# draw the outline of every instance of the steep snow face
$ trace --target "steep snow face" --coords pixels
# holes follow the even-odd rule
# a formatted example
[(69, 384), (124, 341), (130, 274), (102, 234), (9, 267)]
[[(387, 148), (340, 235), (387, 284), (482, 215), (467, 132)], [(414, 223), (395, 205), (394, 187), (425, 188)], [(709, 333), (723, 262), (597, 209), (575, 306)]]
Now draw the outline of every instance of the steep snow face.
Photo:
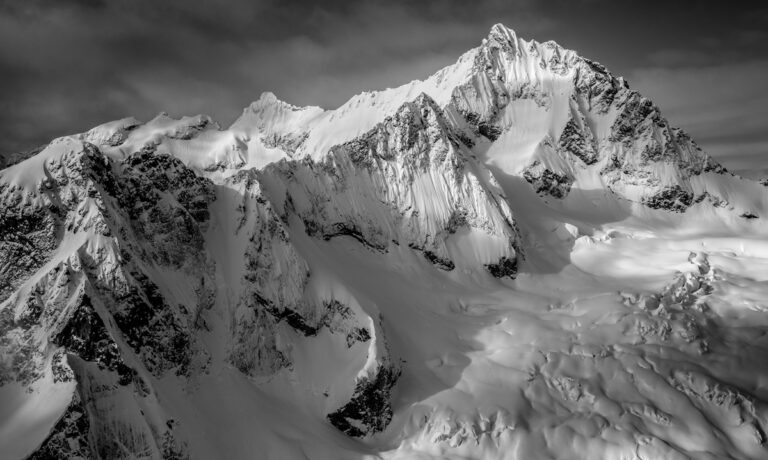
[(0, 450), (8, 458), (691, 458), (765, 458), (768, 421), (765, 351), (768, 250), (765, 225), (768, 188), (724, 171), (680, 130), (671, 127), (653, 104), (603, 67), (551, 42), (525, 41), (498, 24), (482, 43), (433, 76), (397, 88), (357, 95), (337, 110), (294, 107), (265, 92), (226, 130), (204, 115), (175, 119), (163, 114), (144, 124), (130, 117), (59, 139), (0, 173)]
[(265, 169), (261, 174), (278, 212), (300, 216), (307, 232), (327, 240), (337, 236), (351, 236), (372, 249), (386, 252), (389, 246), (402, 244), (422, 252), (427, 259), (443, 269), (452, 270), (457, 266), (468, 269), (484, 266), (500, 276), (514, 275), (517, 262), (518, 239), (510, 210), (488, 170), (469, 161), (467, 149), (449, 127), (440, 110), (431, 98), (423, 94), (413, 102), (404, 104), (395, 114), (355, 140), (333, 148), (322, 162), (283, 163)]

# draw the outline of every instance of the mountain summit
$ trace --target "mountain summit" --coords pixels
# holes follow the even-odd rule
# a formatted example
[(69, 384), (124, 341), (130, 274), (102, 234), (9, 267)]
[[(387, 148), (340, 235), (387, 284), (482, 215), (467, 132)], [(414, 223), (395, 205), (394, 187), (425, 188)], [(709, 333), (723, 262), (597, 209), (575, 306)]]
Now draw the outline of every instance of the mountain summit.
[(128, 117), (56, 141), (0, 172), (0, 448), (5, 458), (509, 458), (765, 458), (768, 423), (765, 353), (768, 250), (764, 220), (768, 214), (768, 188), (727, 171), (663, 117), (658, 107), (599, 64), (551, 42), (527, 41), (497, 24), (479, 46), (425, 80), (355, 96), (336, 110), (292, 106), (265, 92), (226, 130), (205, 115), (175, 119), (163, 114), (146, 123)]

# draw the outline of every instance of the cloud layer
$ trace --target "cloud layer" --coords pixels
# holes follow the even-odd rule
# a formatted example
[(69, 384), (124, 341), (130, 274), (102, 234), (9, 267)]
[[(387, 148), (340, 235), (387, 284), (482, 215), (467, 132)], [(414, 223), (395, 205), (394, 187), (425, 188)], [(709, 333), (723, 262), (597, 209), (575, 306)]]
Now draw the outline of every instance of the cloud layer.
[(765, 151), (768, 133), (765, 108), (766, 86), (758, 80), (768, 61), (764, 48), (768, 11), (758, 4), (731, 2), (716, 8), (655, 1), (615, 3), (608, 0), (581, 0), (541, 2), (530, 0), (487, 0), (468, 2), (455, 0), (389, 1), (207, 0), (192, 2), (177, 0), (28, 0), (24, 2), (0, 1), (0, 154), (29, 149), (60, 135), (87, 130), (98, 123), (131, 115), (147, 120), (161, 110), (176, 115), (208, 113), (226, 126), (262, 91), (274, 91), (281, 98), (299, 105), (337, 106), (356, 93), (393, 86), (427, 76), (479, 43), (493, 23), (503, 22), (524, 37), (555, 40), (630, 77), (630, 82), (658, 103), (675, 124), (685, 127), (707, 149), (722, 157), (748, 158)]

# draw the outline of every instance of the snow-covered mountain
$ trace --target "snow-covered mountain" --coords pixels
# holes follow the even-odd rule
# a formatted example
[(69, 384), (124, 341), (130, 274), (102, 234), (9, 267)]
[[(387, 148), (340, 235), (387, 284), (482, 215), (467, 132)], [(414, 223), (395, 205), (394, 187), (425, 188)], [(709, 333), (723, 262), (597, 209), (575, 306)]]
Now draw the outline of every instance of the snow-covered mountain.
[(497, 24), (482, 44), (424, 81), (355, 96), (337, 110), (292, 106), (265, 92), (226, 130), (205, 115), (175, 119), (163, 114), (146, 123), (127, 117), (60, 140), (0, 171), (0, 449), (3, 458), (487, 458), (494, 459), (765, 458), (768, 454), (768, 314), (768, 186), (728, 172), (662, 116), (658, 108), (600, 65), (554, 43), (523, 40)]

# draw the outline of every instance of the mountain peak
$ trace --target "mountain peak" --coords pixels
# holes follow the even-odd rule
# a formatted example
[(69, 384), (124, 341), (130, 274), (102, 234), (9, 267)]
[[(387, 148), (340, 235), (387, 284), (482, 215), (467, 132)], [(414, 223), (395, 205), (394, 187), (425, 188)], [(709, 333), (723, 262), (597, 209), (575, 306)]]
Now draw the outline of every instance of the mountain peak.
[(268, 91), (264, 91), (257, 100), (256, 102), (268, 103), (272, 103), (281, 102), (273, 92)]
[(252, 111), (257, 111), (264, 108), (271, 107), (278, 105), (290, 105), (283, 101), (278, 98), (273, 92), (265, 91), (260, 94), (259, 98), (252, 102), (249, 107)]
[(279, 108), (286, 109), (290, 111), (302, 111), (311, 107), (306, 107), (296, 106), (280, 99), (272, 92), (268, 91), (264, 91), (260, 95), (258, 99), (250, 104), (246, 111), (249, 109), (254, 112), (261, 112), (265, 110), (270, 110)]
[(497, 23), (491, 27), (489, 34), (489, 38), (500, 38), (504, 40), (511, 41), (517, 41), (517, 36), (516, 32), (512, 29), (506, 26), (501, 23)]
[(495, 42), (501, 45), (511, 45), (515, 49), (517, 48), (518, 40), (517, 33), (513, 30), (500, 23), (497, 23), (491, 27), (487, 40), (489, 42)]

